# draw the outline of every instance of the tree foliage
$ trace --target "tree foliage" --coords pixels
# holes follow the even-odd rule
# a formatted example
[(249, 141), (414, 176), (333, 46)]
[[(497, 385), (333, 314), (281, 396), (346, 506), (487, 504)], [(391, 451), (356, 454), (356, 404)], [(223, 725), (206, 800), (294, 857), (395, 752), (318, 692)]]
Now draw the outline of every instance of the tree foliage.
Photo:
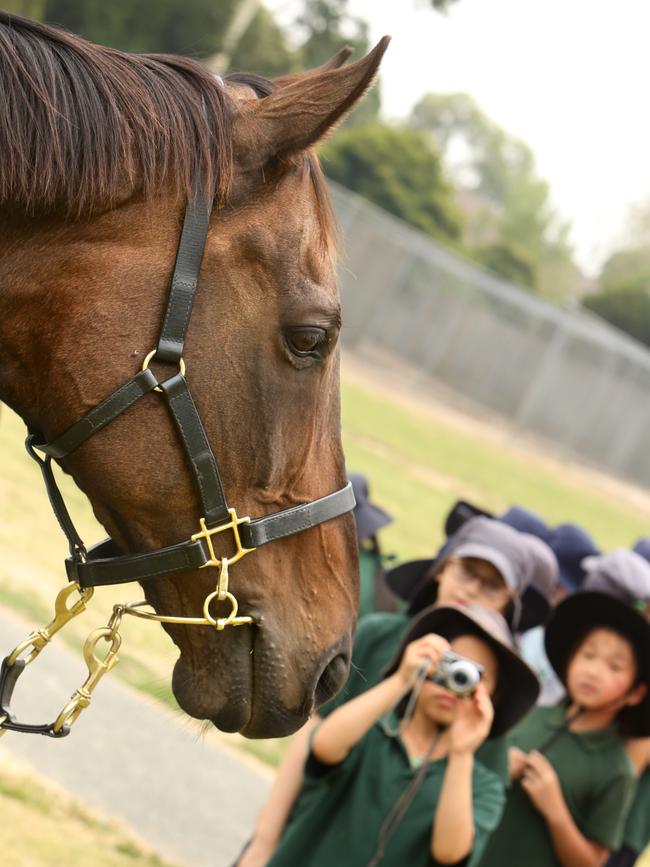
[(602, 291), (587, 297), (582, 301), (585, 307), (646, 345), (650, 347), (650, 281), (643, 280), (620, 286), (614, 291)]
[(622, 289), (629, 289), (631, 285), (641, 285), (650, 284), (650, 246), (619, 250), (609, 257), (602, 267), (600, 278), (601, 289), (606, 292), (616, 292)]
[(157, 0), (143, 8), (143, 4), (127, 0), (50, 0), (44, 0), (43, 17), (47, 22), (60, 25), (92, 41), (110, 45), (127, 51), (140, 52), (165, 52), (199, 56), (207, 56), (216, 52), (220, 47), (222, 37), (238, 0)]
[[(550, 203), (550, 191), (547, 183), (537, 175), (533, 153), (527, 144), (501, 127), (484, 113), (472, 97), (464, 93), (442, 94), (429, 93), (415, 105), (409, 120), (410, 126), (429, 135), (444, 155), (445, 165), (459, 188), (471, 191), (486, 204), (480, 215), (483, 241), (476, 253), (477, 258), (483, 259), (486, 245), (496, 244), (501, 253), (517, 251), (514, 259), (525, 261), (541, 291), (554, 298), (575, 291), (575, 271), (568, 242), (568, 224), (560, 219)], [(468, 216), (468, 226), (471, 235), (476, 235), (476, 228)], [(544, 275), (552, 275), (552, 282), (546, 283)], [(498, 255), (497, 260), (505, 264), (505, 260)], [(491, 220), (486, 220), (486, 213), (491, 215)]]
[(328, 176), (432, 236), (443, 239), (456, 239), (460, 236), (461, 219), (453, 198), (452, 190), (444, 175), (440, 158), (425, 136), (414, 130), (374, 124), (340, 130), (336, 137), (322, 148), (323, 165)]
[[(366, 54), (369, 48), (369, 28), (366, 21), (348, 13), (348, 0), (303, 0), (303, 8), (296, 22), (304, 35), (299, 50), (299, 64), (301, 68), (310, 69), (321, 65), (346, 45), (353, 49), (353, 56), (357, 58)], [(369, 124), (377, 119), (380, 109), (380, 88), (377, 82), (346, 121), (345, 126)]]
[(525, 250), (520, 247), (515, 243), (499, 241), (474, 250), (475, 258), (487, 268), (505, 279), (523, 288), (536, 289), (537, 275), (535, 268)]

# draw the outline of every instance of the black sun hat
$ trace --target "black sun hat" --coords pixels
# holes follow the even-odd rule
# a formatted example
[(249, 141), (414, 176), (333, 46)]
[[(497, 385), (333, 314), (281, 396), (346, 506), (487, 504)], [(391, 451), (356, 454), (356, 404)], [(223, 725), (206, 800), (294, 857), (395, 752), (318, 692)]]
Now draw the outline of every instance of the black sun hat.
[(511, 633), (504, 618), (498, 613), (476, 606), (439, 605), (424, 609), (411, 623), (394, 658), (385, 670), (385, 677), (397, 671), (405, 647), (412, 641), (430, 633), (441, 635), (449, 641), (464, 635), (474, 635), (485, 641), (495, 653), (498, 663), (497, 687), (493, 696), (494, 718), (488, 738), (500, 737), (521, 719), (535, 705), (540, 687), (537, 677), (515, 650)]
[[(650, 625), (642, 614), (626, 603), (608, 594), (593, 591), (584, 591), (572, 595), (558, 605), (546, 627), (545, 644), (548, 658), (560, 680), (566, 686), (566, 671), (568, 663), (581, 639), (589, 632), (600, 627), (609, 628), (622, 635), (630, 641), (635, 653), (640, 680), (650, 686)], [(625, 722), (625, 735), (632, 737), (650, 737), (650, 688), (638, 706), (624, 708), (619, 714), (619, 719)]]

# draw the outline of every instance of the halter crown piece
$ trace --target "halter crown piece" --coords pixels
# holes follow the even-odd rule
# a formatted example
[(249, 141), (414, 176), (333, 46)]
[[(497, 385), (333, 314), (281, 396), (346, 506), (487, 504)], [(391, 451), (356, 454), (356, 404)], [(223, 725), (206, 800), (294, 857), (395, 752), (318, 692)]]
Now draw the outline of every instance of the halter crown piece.
[[(253, 617), (238, 615), (238, 602), (228, 588), (228, 569), (248, 553), (265, 544), (315, 526), (353, 510), (355, 502), (351, 484), (319, 499), (260, 518), (239, 517), (226, 503), (217, 464), (187, 384), (182, 352), (195, 296), (212, 207), (212, 197), (196, 185), (193, 196), (187, 205), (165, 314), (157, 347), (148, 354), (139, 372), (55, 439), (47, 443), (39, 433), (30, 431), (26, 441), (27, 451), (40, 467), (53, 510), (69, 542), (70, 557), (64, 562), (70, 583), (57, 595), (54, 618), (47, 626), (32, 633), (3, 660), (0, 670), (0, 736), (8, 730), (57, 737), (66, 736), (75, 720), (91, 701), (91, 693), (101, 678), (117, 663), (117, 652), (121, 643), (119, 628), (124, 614), (169, 623), (208, 625), (220, 631), (227, 626), (254, 625)], [(65, 457), (152, 390), (161, 393), (175, 423), (190, 466), (203, 513), (198, 530), (189, 540), (150, 552), (123, 556), (110, 538), (87, 550), (76, 530), (54, 478), (51, 461)], [(154, 613), (145, 601), (116, 605), (107, 626), (93, 631), (86, 640), (83, 651), (88, 670), (88, 677), (53, 723), (39, 725), (19, 723), (10, 711), (11, 695), (20, 675), (67, 622), (84, 610), (96, 587), (149, 580), (183, 570), (210, 567), (217, 569), (215, 589), (204, 599), (202, 617), (165, 616)], [(231, 531), (236, 553), (229, 557), (220, 556), (214, 548), (220, 533)], [(159, 380), (148, 365), (153, 360), (179, 368), (169, 379)], [(216, 618), (209, 609), (213, 602), (229, 603), (228, 615)], [(96, 647), (103, 639), (109, 646), (104, 658), (96, 656)]]

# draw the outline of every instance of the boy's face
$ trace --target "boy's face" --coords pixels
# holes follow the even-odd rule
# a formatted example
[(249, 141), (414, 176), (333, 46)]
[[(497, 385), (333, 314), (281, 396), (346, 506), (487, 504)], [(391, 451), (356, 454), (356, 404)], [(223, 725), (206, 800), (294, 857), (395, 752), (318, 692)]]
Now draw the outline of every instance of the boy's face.
[(637, 678), (637, 664), (632, 646), (628, 640), (614, 631), (604, 628), (597, 628), (590, 632), (581, 643), (569, 661), (566, 678), (568, 694), (575, 703), (588, 710), (596, 710), (607, 707), (617, 709), (626, 703), (625, 698), (629, 696)]
[(437, 575), (438, 585), (437, 603), (462, 605), (475, 604), (504, 614), (513, 595), (508, 589), (499, 571), (489, 562), (476, 558), (456, 558), (452, 556), (448, 560), (441, 572)]
[[(416, 712), (423, 712), (432, 722), (445, 727), (451, 724), (456, 717), (461, 703), (471, 700), (470, 698), (460, 698), (449, 690), (426, 679), (423, 684), (416, 705)], [(498, 671), (498, 664), (496, 656), (490, 646), (479, 637), (471, 635), (466, 635), (457, 638), (450, 642), (451, 649), (457, 654), (482, 665), (484, 669), (481, 680), (490, 696), (494, 691), (497, 683)]]

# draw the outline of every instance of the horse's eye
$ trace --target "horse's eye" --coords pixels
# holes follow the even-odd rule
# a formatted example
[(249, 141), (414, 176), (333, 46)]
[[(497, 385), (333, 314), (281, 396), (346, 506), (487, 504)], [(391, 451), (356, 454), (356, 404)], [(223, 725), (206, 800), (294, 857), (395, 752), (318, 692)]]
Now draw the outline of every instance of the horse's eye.
[(300, 357), (317, 355), (320, 348), (327, 343), (327, 332), (323, 329), (315, 327), (306, 327), (304, 328), (295, 328), (287, 331), (286, 336), (287, 342), (292, 353)]

